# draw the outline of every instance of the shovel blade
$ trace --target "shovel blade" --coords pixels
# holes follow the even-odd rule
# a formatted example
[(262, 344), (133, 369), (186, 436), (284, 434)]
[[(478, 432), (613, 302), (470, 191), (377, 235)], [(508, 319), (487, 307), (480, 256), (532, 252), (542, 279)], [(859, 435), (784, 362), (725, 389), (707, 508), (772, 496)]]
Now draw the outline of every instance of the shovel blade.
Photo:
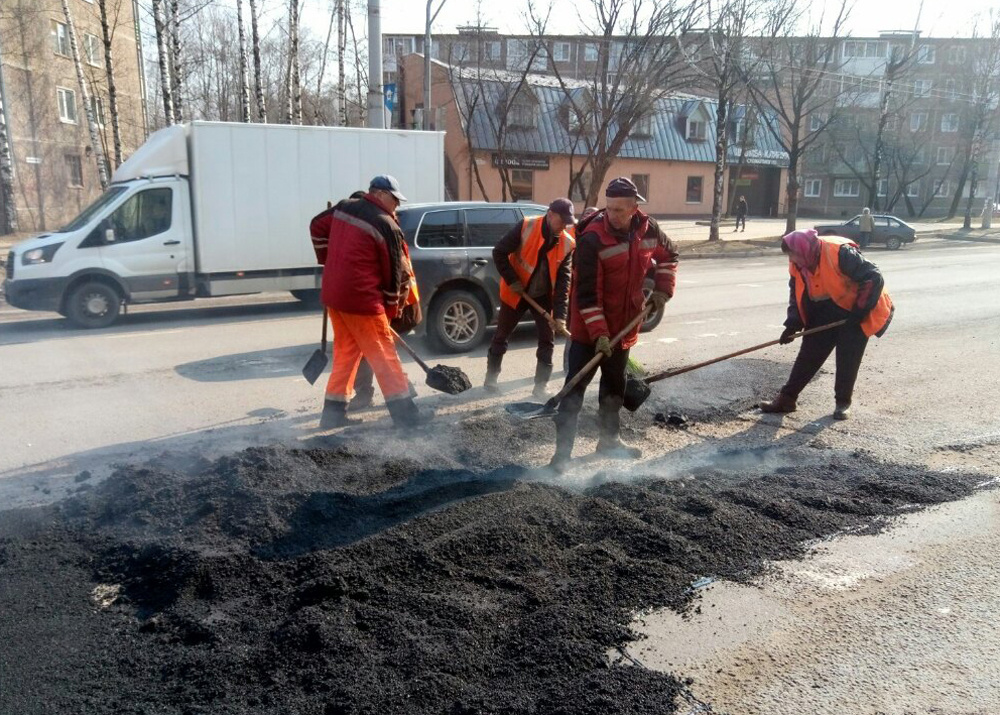
[(634, 412), (644, 403), (651, 393), (651, 388), (645, 381), (631, 374), (627, 374), (626, 379), (626, 387), (623, 402), (623, 406), (631, 412)]
[(302, 373), (305, 379), (311, 384), (315, 383), (324, 370), (328, 362), (328, 358), (323, 350), (317, 348), (313, 353), (303, 368)]
[(556, 407), (546, 404), (531, 402), (519, 402), (506, 405), (505, 410), (514, 417), (521, 420), (530, 420), (554, 417), (557, 413)]
[(433, 389), (451, 395), (459, 394), (471, 388), (472, 384), (467, 375), (460, 368), (438, 365), (427, 372), (425, 383)]

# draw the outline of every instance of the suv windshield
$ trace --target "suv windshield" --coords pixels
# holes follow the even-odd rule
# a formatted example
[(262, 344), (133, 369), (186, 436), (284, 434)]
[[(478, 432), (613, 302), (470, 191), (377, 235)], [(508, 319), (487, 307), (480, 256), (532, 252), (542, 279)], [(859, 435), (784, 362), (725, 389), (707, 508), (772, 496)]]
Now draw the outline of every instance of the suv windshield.
[(62, 228), (55, 233), (76, 231), (86, 225), (91, 219), (96, 214), (126, 191), (126, 187), (122, 186), (116, 186), (110, 188), (77, 216), (74, 220)]

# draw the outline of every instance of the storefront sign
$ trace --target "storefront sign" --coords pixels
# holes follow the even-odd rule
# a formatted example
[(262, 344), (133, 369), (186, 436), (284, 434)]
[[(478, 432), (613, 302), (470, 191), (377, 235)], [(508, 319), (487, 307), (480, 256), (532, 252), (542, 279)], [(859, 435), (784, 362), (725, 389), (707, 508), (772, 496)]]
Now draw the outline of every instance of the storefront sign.
[(496, 153), (492, 153), (492, 166), (498, 169), (501, 165), (507, 168), (520, 169), (545, 170), (549, 170), (550, 166), (549, 157), (544, 157), (514, 154), (506, 154), (502, 156)]

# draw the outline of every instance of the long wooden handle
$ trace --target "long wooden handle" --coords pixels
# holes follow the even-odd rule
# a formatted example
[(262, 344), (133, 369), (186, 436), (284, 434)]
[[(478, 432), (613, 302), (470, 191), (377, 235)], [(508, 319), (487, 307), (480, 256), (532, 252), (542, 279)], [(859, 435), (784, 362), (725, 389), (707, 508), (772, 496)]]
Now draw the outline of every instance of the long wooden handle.
[(324, 306), (322, 314), (323, 318), (323, 322), (321, 340), (321, 350), (325, 355), (328, 338), (328, 315), (327, 310)]
[[(587, 374), (597, 366), (604, 357), (603, 353), (598, 352), (569, 380), (557, 394), (548, 400), (546, 404), (547, 409), (554, 408), (583, 378)], [(647, 305), (630, 323), (611, 340), (611, 347), (616, 346), (628, 333), (645, 320), (652, 305)]]
[[(555, 321), (554, 317), (541, 307), (539, 303), (532, 298), (526, 293), (521, 294), (521, 296), (534, 310), (541, 314), (546, 316), (551, 326), (555, 329)], [(559, 333), (565, 337), (569, 337), (570, 333), (566, 330), (564, 330)]]
[(390, 330), (396, 340), (403, 348), (419, 365), (426, 373), (430, 373), (430, 368), (402, 338), (390, 325)]
[[(709, 360), (680, 368), (663, 371), (643, 379), (648, 384), (688, 372), (742, 355), (781, 343), (780, 338), (747, 348)], [(796, 333), (791, 336), (792, 340), (809, 335), (844, 325), (847, 321), (842, 320)]]

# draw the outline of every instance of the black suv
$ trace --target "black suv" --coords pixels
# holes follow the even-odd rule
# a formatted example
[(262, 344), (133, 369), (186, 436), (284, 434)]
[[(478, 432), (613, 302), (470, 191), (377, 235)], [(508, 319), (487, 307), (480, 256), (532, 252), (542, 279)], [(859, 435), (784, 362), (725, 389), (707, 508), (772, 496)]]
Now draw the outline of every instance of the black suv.
[[(492, 250), (498, 240), (523, 218), (545, 215), (546, 206), (518, 203), (450, 202), (431, 204), (407, 204), (396, 211), (410, 249), (421, 298), (421, 305), (425, 318), (419, 330), (424, 330), (443, 349), (452, 352), (469, 352), (482, 342), (488, 325), (494, 323), (499, 309), (499, 276), (492, 259)], [(662, 318), (662, 311), (651, 316), (643, 326), (643, 331), (654, 329)], [(652, 279), (647, 283), (651, 291)]]

